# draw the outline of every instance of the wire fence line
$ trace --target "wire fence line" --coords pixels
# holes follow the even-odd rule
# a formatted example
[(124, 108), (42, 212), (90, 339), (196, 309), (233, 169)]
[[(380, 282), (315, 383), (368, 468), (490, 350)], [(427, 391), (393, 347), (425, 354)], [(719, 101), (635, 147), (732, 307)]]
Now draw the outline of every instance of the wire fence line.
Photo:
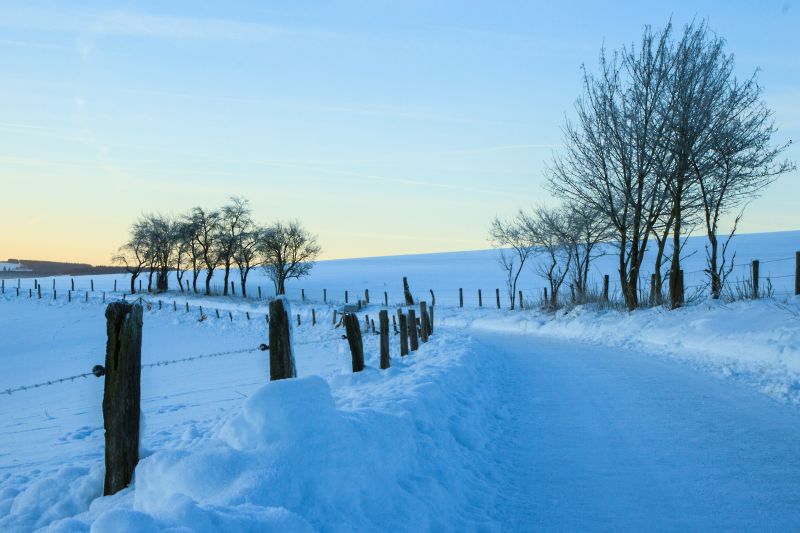
[[(169, 365), (184, 363), (236, 354), (251, 353), (269, 350), (269, 346), (263, 343), (256, 347), (238, 349), (214, 352), (203, 354), (147, 363), (141, 365), (141, 369), (171, 366)], [(21, 385), (0, 390), (0, 395), (6, 395), (10, 396), (15, 393), (41, 388), (73, 381), (91, 376), (102, 377), (105, 373), (103, 366), (98, 364), (93, 367), (92, 371), (60, 378), (56, 378), (41, 382), (27, 385)], [(340, 339), (340, 337), (332, 337), (334, 338), (299, 342), (293, 343), (293, 346), (297, 346), (316, 345), (330, 343)]]

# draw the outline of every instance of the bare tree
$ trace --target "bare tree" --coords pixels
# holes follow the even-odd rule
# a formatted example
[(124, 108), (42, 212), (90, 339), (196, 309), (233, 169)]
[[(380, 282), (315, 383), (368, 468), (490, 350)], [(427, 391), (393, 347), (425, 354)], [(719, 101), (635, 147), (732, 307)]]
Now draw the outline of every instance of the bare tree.
[(733, 57), (724, 53), (724, 40), (710, 33), (705, 22), (687, 24), (680, 40), (674, 45), (671, 55), (672, 66), (668, 86), (668, 107), (665, 114), (668, 118), (669, 126), (664, 142), (674, 162), (674, 172), (669, 184), (670, 200), (672, 211), (672, 253), (670, 269), (670, 308), (680, 307), (682, 298), (680, 282), (680, 258), (681, 240), (685, 232), (684, 225), (688, 213), (699, 212), (699, 202), (692, 200), (692, 194), (705, 169), (693, 165), (693, 161), (703, 161), (714, 144), (715, 110), (724, 105), (729, 84), (732, 78)]
[(146, 225), (142, 221), (138, 221), (131, 227), (131, 234), (128, 241), (120, 248), (118, 254), (112, 257), (112, 263), (124, 265), (127, 272), (131, 275), (130, 282), (130, 293), (135, 295), (136, 291), (135, 281), (146, 266), (150, 263), (149, 250), (150, 250)]
[[(173, 259), (178, 241), (178, 226), (170, 217), (159, 214), (147, 214), (142, 217), (141, 222), (145, 229), (149, 249), (150, 265), (150, 275), (155, 274), (156, 280), (155, 291), (164, 293), (169, 287), (169, 273), (173, 265)], [(152, 281), (148, 282), (148, 291), (152, 291)]]
[(299, 221), (294, 220), (287, 223), (278, 222), (270, 226), (262, 234), (260, 239), (259, 250), (263, 258), (265, 270), (274, 283), (277, 295), (285, 294), (285, 282), (289, 279), (296, 279), (308, 275), (312, 268), (321, 250), (316, 238), (301, 226)]
[(564, 223), (561, 227), (557, 225), (552, 229), (562, 232), (561, 239), (565, 244), (571, 257), (571, 278), (577, 293), (578, 303), (585, 303), (588, 287), (588, 279), (591, 262), (605, 253), (599, 245), (613, 237), (613, 232), (609, 221), (598, 212), (581, 209), (581, 205), (568, 205), (562, 208)]
[(196, 231), (194, 238), (198, 251), (206, 270), (205, 289), (205, 294), (210, 296), (211, 290), (211, 280), (215, 269), (219, 263), (218, 247), (216, 243), (216, 239), (219, 232), (220, 216), (219, 212), (214, 210), (206, 210), (200, 207), (196, 207), (191, 210), (189, 217)]
[(620, 283), (626, 306), (634, 310), (638, 304), (638, 282), (646, 248), (654, 226), (665, 207), (666, 197), (663, 169), (667, 152), (661, 140), (667, 125), (663, 111), (665, 86), (670, 72), (668, 44), (672, 26), (657, 34), (646, 27), (639, 47), (626, 49), (610, 57), (601, 50), (599, 73), (593, 76), (584, 69), (583, 80), (584, 90), (576, 105), (577, 118), (575, 123), (568, 121), (564, 129), (565, 152), (555, 158), (549, 170), (548, 182), (551, 192), (577, 206), (578, 210), (599, 213), (607, 219), (614, 230), (617, 243)]
[(742, 209), (778, 176), (795, 168), (789, 160), (777, 161), (781, 153), (790, 145), (792, 141), (776, 146), (771, 145), (771, 139), (776, 130), (771, 112), (761, 99), (762, 91), (754, 76), (744, 82), (734, 80), (729, 83), (724, 97), (713, 110), (714, 115), (708, 151), (700, 154), (693, 153), (690, 162), (698, 187), (707, 238), (707, 272), (710, 278), (710, 294), (715, 300), (720, 297), (725, 279), (733, 267), (733, 256), (728, 264), (726, 256), (728, 245), (735, 232), (743, 212), (735, 218), (731, 231), (722, 243), (721, 251), (718, 236), (720, 217), (732, 210)]
[(527, 260), (534, 252), (535, 248), (530, 238), (530, 234), (525, 231), (525, 215), (520, 211), (513, 220), (504, 221), (496, 217), (492, 223), (490, 231), (490, 239), (494, 247), (500, 248), (498, 260), (506, 275), (506, 286), (510, 301), (510, 308), (515, 309), (517, 282)]
[(216, 245), (218, 252), (218, 261), (224, 269), (223, 296), (228, 294), (228, 289), (230, 268), (234, 261), (234, 255), (240, 247), (243, 235), (249, 231), (253, 224), (248, 200), (241, 197), (231, 197), (230, 202), (222, 207), (219, 212), (219, 223), (217, 227)]
[(533, 244), (540, 249), (546, 260), (536, 263), (535, 268), (538, 274), (548, 282), (549, 288), (549, 300), (548, 304), (551, 309), (558, 309), (558, 295), (560, 288), (570, 271), (570, 266), (572, 259), (568, 245), (563, 237), (567, 230), (568, 223), (566, 213), (561, 209), (554, 209), (543, 207), (538, 207), (530, 214), (523, 214), (521, 220), (522, 226)]
[(246, 284), (249, 273), (259, 263), (259, 247), (264, 240), (265, 228), (252, 226), (249, 230), (242, 234), (239, 240), (239, 244), (233, 255), (233, 260), (237, 266), (239, 271), (242, 298), (247, 298)]

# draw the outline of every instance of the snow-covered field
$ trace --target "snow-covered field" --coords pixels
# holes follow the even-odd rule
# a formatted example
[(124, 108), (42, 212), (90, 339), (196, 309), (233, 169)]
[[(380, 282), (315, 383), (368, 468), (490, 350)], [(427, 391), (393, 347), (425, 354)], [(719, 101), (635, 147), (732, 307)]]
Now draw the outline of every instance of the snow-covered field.
[[(0, 531), (223, 531), (708, 530), (792, 530), (800, 527), (800, 451), (800, 299), (790, 295), (795, 250), (800, 248), (800, 232), (738, 237), (738, 258), (762, 260), (762, 275), (775, 277), (776, 298), (727, 304), (702, 300), (675, 312), (653, 309), (631, 313), (585, 306), (554, 314), (494, 308), (494, 288), (503, 286), (493, 251), (321, 262), (310, 279), (292, 285), (293, 312), (302, 316), (294, 336), (299, 379), (268, 383), (267, 355), (254, 348), (266, 340), (265, 301), (169, 294), (153, 298), (144, 318), (143, 364), (227, 351), (249, 351), (142, 369), (142, 457), (132, 487), (112, 497), (101, 497), (103, 472), (102, 381), (93, 376), (0, 396)], [(52, 281), (42, 279), (43, 299), (28, 298), (29, 280), (7, 282), (0, 304), (0, 391), (83, 373), (104, 360), (105, 328), (101, 291), (126, 286), (125, 276), (97, 276), (88, 302), (84, 301), (89, 278), (75, 278), (76, 294), (66, 302), (70, 278), (56, 278), (58, 298), (49, 297)], [(415, 294), (430, 301), (429, 288), (437, 294), (436, 328), (430, 341), (409, 357), (399, 357), (396, 337), (392, 341), (392, 369), (378, 371), (378, 337), (366, 335), (367, 370), (352, 375), (348, 345), (331, 323), (333, 307), (347, 289), (353, 301), (369, 288), (372, 304), (361, 312), (376, 318), (387, 290), (392, 313), (400, 301), (402, 276), (408, 276)], [(540, 292), (540, 282), (528, 272), (521, 285), (531, 296)], [(702, 243), (684, 269), (702, 269)], [(613, 273), (613, 258), (602, 258), (596, 273)], [(465, 308), (457, 308), (458, 287), (465, 288)], [(473, 291), (484, 289), (484, 308), (479, 309)], [(251, 282), (265, 291), (269, 283), (261, 274)], [(322, 289), (328, 289), (328, 304), (322, 304)], [(198, 321), (200, 304), (208, 318)], [(319, 323), (311, 326), (312, 307)]]

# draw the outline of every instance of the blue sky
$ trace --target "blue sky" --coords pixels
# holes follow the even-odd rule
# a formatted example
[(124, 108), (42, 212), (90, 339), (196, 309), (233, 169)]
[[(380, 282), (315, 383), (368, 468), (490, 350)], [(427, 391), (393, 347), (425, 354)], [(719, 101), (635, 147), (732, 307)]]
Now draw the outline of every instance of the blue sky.
[[(592, 67), (603, 44), (613, 48), (637, 39), (644, 24), (663, 26), (671, 16), (678, 25), (694, 18), (707, 18), (712, 28), (726, 38), (743, 76), (760, 67), (759, 78), (780, 129), (776, 141), (797, 140), (786, 155), (800, 161), (800, 1), (752, 2), (591, 3), (587, 2), (132, 2), (4, 2), (0, 7), (0, 103), (0, 175), (5, 224), (15, 229), (0, 236), (0, 255), (106, 263), (140, 211), (179, 213), (194, 205), (218, 206), (228, 195), (247, 195), (261, 220), (298, 217), (319, 236), (327, 258), (484, 248), (489, 219), (549, 199), (542, 187), (544, 165), (561, 141), (561, 127), (580, 91), (580, 64)], [(746, 212), (742, 231), (767, 231), (800, 228), (798, 172), (782, 178)]]

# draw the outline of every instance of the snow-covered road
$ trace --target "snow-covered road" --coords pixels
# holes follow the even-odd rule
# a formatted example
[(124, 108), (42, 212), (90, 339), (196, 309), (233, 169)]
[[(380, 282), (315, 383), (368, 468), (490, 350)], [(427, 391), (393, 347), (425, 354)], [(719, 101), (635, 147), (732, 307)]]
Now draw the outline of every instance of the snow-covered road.
[(486, 357), (503, 366), (498, 388), (509, 413), (497, 427), (499, 482), (503, 487), (506, 529), (515, 531), (548, 530), (796, 530), (800, 525), (800, 419), (797, 408), (778, 403), (745, 386), (701, 373), (682, 363), (621, 350), (531, 336), (479, 333), (474, 336)]

